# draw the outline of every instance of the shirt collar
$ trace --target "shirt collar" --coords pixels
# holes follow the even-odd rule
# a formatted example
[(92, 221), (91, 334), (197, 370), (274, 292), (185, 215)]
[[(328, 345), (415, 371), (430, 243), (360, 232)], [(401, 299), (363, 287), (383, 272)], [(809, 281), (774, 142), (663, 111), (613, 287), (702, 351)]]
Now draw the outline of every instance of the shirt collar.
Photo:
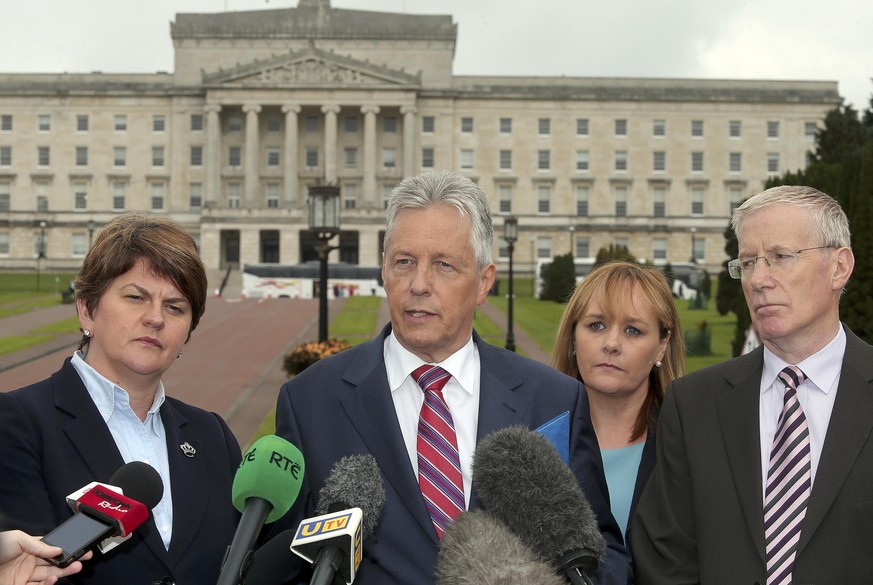
[[(425, 363), (417, 356), (407, 350), (397, 339), (392, 331), (386, 339), (384, 351), (386, 367), (390, 388), (392, 392), (398, 389), (413, 371)], [(453, 379), (458, 382), (466, 393), (472, 395), (478, 370), (474, 365), (477, 358), (477, 350), (471, 336), (467, 343), (457, 351), (441, 362), (432, 364), (441, 367), (451, 374)]]
[(825, 347), (797, 364), (789, 364), (764, 347), (764, 365), (762, 377), (762, 393), (773, 387), (780, 372), (789, 365), (795, 365), (801, 369), (810, 383), (821, 391), (828, 394), (834, 386), (834, 382), (839, 376), (846, 346), (846, 333), (841, 325), (836, 335)]

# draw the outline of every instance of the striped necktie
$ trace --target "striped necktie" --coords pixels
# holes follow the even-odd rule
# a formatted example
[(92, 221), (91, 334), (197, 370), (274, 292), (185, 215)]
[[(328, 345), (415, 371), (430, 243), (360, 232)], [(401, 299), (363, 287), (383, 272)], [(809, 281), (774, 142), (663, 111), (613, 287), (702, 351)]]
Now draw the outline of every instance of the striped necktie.
[(807, 421), (797, 398), (796, 388), (806, 379), (805, 374), (796, 366), (788, 366), (780, 372), (779, 378), (785, 385), (783, 409), (778, 422), (771, 453), (764, 502), (765, 543), (767, 563), (767, 585), (787, 585), (791, 583), (796, 552), (811, 490), (811, 468), (809, 431)]
[(437, 366), (424, 365), (415, 370), (412, 375), (426, 396), (420, 412), (417, 443), (418, 455), (419, 485), (427, 508), (431, 516), (437, 535), (441, 538), (446, 525), (458, 516), (465, 509), (465, 502), (456, 435), (451, 414), (442, 395), (442, 389), (451, 377), (449, 373)]

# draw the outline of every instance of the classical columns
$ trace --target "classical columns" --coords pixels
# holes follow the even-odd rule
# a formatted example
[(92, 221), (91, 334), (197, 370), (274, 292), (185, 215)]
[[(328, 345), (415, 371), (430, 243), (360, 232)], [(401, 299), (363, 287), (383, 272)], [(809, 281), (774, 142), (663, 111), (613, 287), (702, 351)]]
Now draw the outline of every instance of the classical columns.
[(204, 109), (206, 116), (205, 172), (205, 200), (206, 206), (214, 206), (220, 199), (220, 190), (221, 186), (220, 179), (221, 168), (220, 151), (221, 135), (219, 114), (222, 106), (215, 104), (209, 104)]
[(403, 117), (403, 159), (402, 176), (411, 176), (415, 173), (414, 169), (415, 153), (415, 124), (417, 109), (410, 106), (403, 106), (399, 109)]
[(381, 109), (375, 105), (365, 105), (361, 107), (361, 111), (364, 115), (363, 165), (363, 200), (366, 206), (380, 207), (380, 198), (376, 193), (376, 116)]
[(337, 181), (337, 115), (341, 109), (338, 105), (323, 105), (321, 111), (325, 114), (324, 137), (324, 164), (325, 180), (328, 185), (335, 185)]
[(256, 208), (257, 190), (259, 183), (259, 164), (258, 160), (259, 140), (258, 116), (262, 106), (254, 104), (244, 104), (241, 110), (246, 114), (245, 131), (244, 194), (244, 208)]
[(291, 207), (298, 203), (302, 204), (303, 200), (297, 201), (297, 190), (299, 182), (298, 161), (298, 115), (301, 110), (300, 106), (296, 104), (284, 104), (281, 109), (285, 116), (284, 158), (283, 162), (284, 184), (284, 199), (287, 206)]

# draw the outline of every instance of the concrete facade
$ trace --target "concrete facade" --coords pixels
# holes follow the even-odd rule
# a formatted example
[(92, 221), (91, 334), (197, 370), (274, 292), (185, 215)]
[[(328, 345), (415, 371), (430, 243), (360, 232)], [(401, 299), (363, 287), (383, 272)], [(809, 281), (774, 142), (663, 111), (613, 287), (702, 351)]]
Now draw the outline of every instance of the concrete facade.
[(451, 16), (426, 16), (333, 9), (327, 0), (301, 0), (296, 8), (213, 14), (178, 14), (170, 30), (175, 49), (175, 72), (151, 74), (0, 74), (0, 269), (33, 269), (44, 237), (43, 269), (76, 269), (99, 227), (120, 211), (136, 209), (167, 213), (180, 220), (198, 241), (207, 267), (214, 270), (254, 263), (294, 264), (317, 257), (307, 234), (307, 187), (318, 184), (339, 184), (342, 195), (340, 248), (330, 258), (365, 265), (378, 265), (386, 195), (403, 177), (429, 169), (451, 168), (472, 177), (492, 198), (497, 230), (494, 254), (501, 272), (507, 266), (500, 216), (514, 214), (520, 223), (514, 258), (517, 274), (532, 270), (535, 260), (569, 252), (588, 257), (612, 243), (627, 244), (634, 255), (660, 262), (686, 262), (692, 257), (712, 271), (725, 259), (723, 235), (732, 207), (761, 189), (767, 177), (803, 168), (825, 113), (841, 103), (836, 82), (668, 79), (454, 76), (451, 69), (458, 29)]

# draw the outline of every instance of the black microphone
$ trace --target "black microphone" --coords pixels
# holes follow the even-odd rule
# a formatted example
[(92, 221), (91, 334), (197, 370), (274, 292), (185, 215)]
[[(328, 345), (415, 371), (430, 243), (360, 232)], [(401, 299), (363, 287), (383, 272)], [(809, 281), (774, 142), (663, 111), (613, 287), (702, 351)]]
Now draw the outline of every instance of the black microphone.
[(554, 564), (555, 568), (575, 585), (588, 583), (605, 556), (606, 545), (591, 507), (574, 474), (561, 459), (555, 448), (545, 437), (523, 426), (511, 426), (492, 433), (481, 442), (475, 451), (473, 466), (473, 483), (485, 507), (543, 558)]
[(254, 551), (251, 562), (241, 581), (241, 585), (280, 585), (285, 582), (290, 572), (299, 560), (297, 556), (291, 554), (290, 545), (296, 533), (296, 529), (289, 529), (279, 533)]
[(566, 581), (559, 575), (513, 532), (491, 514), (483, 509), (463, 512), (452, 522), (448, 524), (441, 540), (435, 574), (437, 585), (566, 585)]
[(134, 530), (149, 518), (151, 508), (159, 503), (163, 495), (163, 483), (157, 471), (146, 463), (136, 461), (124, 465), (113, 475), (108, 484), (92, 482), (66, 498), (74, 512), (73, 516), (45, 535), (43, 542), (62, 548), (62, 553), (49, 561), (60, 567), (65, 567), (99, 545), (104, 554), (129, 537)]
[(329, 585), (335, 582), (334, 577), (348, 584), (352, 582), (362, 559), (362, 542), (372, 538), (386, 499), (378, 464), (372, 455), (346, 456), (336, 463), (319, 494), (319, 500), (315, 512), (321, 515), (302, 521), (291, 544), (291, 551), (315, 565), (309, 585)]

